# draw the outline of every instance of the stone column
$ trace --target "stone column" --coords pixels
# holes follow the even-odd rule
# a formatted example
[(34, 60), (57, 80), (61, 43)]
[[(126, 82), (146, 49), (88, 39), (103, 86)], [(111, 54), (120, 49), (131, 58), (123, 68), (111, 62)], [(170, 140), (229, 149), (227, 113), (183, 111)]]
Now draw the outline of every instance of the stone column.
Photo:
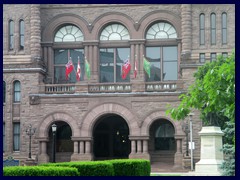
[(78, 141), (74, 141), (74, 154), (78, 154)]
[(201, 140), (201, 148), (200, 161), (196, 163), (195, 170), (194, 174), (202, 176), (202, 175), (207, 176), (219, 176), (221, 175), (221, 171), (220, 166), (223, 162), (223, 152), (221, 151), (222, 147), (222, 137), (224, 134), (219, 127), (211, 126), (207, 126), (209, 127), (202, 127), (202, 129), (199, 133)]
[(142, 153), (142, 147), (141, 140), (137, 140), (137, 153)]
[(176, 152), (174, 156), (174, 166), (173, 168), (177, 169), (182, 168), (183, 155), (182, 152), (182, 140), (184, 139), (184, 135), (175, 135), (176, 147)]
[(40, 10), (40, 4), (32, 4), (31, 6), (30, 29), (30, 38), (31, 36), (30, 44), (31, 42), (30, 46), (31, 50), (32, 60), (37, 60), (41, 59), (41, 27)]
[(80, 141), (80, 154), (84, 154), (84, 141)]
[(143, 140), (143, 153), (147, 153), (148, 151), (148, 140)]
[(136, 152), (136, 141), (135, 140), (131, 140), (131, 154), (135, 154)]
[(40, 148), (39, 146), (40, 151), (38, 157), (38, 164), (42, 163), (46, 163), (49, 162), (49, 156), (47, 154), (47, 144), (48, 138), (41, 138), (39, 141)]
[(192, 45), (192, 32), (191, 34), (192, 28), (192, 8), (191, 4), (182, 4), (181, 7), (181, 14), (182, 20), (181, 18), (182, 30), (182, 54), (186, 60), (187, 59), (190, 57)]

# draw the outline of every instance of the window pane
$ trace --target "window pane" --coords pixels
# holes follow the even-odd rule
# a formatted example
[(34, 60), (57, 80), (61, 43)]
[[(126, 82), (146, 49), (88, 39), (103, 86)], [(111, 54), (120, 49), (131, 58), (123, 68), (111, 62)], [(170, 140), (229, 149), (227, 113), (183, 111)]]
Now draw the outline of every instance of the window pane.
[(211, 61), (215, 61), (216, 59), (216, 53), (211, 53)]
[(222, 32), (222, 43), (225, 44), (227, 43), (227, 29), (223, 29)]
[(128, 31), (123, 25), (119, 24), (112, 24), (108, 26), (101, 32), (100, 39), (101, 40), (129, 40), (130, 38), (129, 32)]
[(122, 67), (125, 61), (129, 58), (130, 54), (130, 49), (128, 48), (117, 48), (117, 53), (116, 58), (117, 56), (116, 63), (116, 82), (130, 82), (130, 72), (128, 73), (127, 78), (123, 80), (122, 77)]
[(14, 102), (20, 102), (21, 96), (21, 86), (19, 81), (15, 81), (14, 84)]
[(20, 149), (20, 123), (14, 123), (13, 126), (13, 151), (19, 151)]
[(83, 41), (84, 39), (82, 32), (78, 27), (72, 25), (69, 25), (65, 26), (59, 29), (56, 33), (54, 38), (54, 42), (70, 42)]
[[(70, 83), (75, 83), (76, 81), (76, 75), (75, 71), (76, 69), (77, 71), (78, 60), (78, 56), (80, 60), (80, 64), (81, 74), (80, 80), (81, 82), (84, 78), (85, 69), (84, 65), (84, 50), (82, 49), (73, 49), (69, 50), (65, 49), (60, 49), (62, 50), (55, 50), (54, 55), (54, 82), (58, 84)], [(69, 78), (67, 81), (66, 78), (65, 72), (66, 70), (65, 64), (66, 65), (68, 61), (68, 52), (70, 52), (70, 56), (74, 66), (75, 70), (72, 71), (69, 76)]]
[(215, 14), (211, 14), (211, 28), (216, 28), (216, 15)]
[(200, 29), (204, 29), (205, 27), (205, 18), (204, 14), (201, 14), (200, 17)]
[(178, 74), (178, 66), (177, 59), (178, 55), (177, 51), (177, 47), (163, 47), (163, 76), (163, 80), (177, 80)]
[(177, 34), (175, 29), (171, 24), (167, 23), (166, 23), (160, 22), (162, 23), (157, 23), (151, 26), (147, 32), (146, 35), (146, 39), (162, 39), (173, 38), (177, 38)]
[(205, 37), (204, 30), (201, 30), (200, 33), (200, 45), (204, 45), (205, 43)]
[(216, 30), (215, 29), (211, 31), (211, 44), (216, 44)]
[(114, 82), (114, 49), (110, 49), (111, 48), (107, 49), (100, 49), (100, 82)]
[(150, 68), (151, 72), (150, 78), (149, 79), (148, 75), (144, 76), (146, 77), (146, 81), (149, 82), (156, 81), (160, 81), (161, 79), (161, 74), (160, 57), (160, 48), (158, 47), (147, 47), (146, 50), (146, 56), (148, 61), (150, 62), (151, 66)]
[(227, 28), (227, 15), (228, 14), (224, 13), (222, 15), (222, 28)]
[(200, 60), (199, 58), (200, 63), (204, 63), (205, 61), (205, 54), (204, 53), (200, 53)]

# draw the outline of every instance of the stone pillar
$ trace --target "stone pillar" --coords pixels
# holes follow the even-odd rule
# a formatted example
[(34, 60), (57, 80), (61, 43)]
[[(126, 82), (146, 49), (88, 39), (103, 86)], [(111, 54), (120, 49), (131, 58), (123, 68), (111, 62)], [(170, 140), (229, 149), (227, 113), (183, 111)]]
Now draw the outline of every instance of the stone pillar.
[(84, 154), (84, 141), (80, 141), (80, 154)]
[(196, 163), (195, 170), (194, 174), (202, 176), (202, 175), (206, 176), (219, 176), (221, 175), (221, 171), (220, 166), (223, 162), (223, 152), (221, 151), (222, 147), (222, 137), (224, 134), (219, 127), (211, 126), (207, 126), (209, 127), (202, 127), (202, 129), (199, 133), (201, 140), (201, 148), (200, 161)]
[(131, 141), (131, 153), (129, 154), (129, 158), (132, 159), (145, 159), (150, 160), (150, 156), (148, 152), (148, 142), (149, 138), (147, 135), (146, 137), (142, 136), (142, 137), (137, 136), (135, 137), (129, 137), (129, 138)]
[(135, 154), (136, 152), (136, 142), (137, 141), (133, 140), (131, 142), (131, 154)]
[(89, 154), (90, 152), (90, 141), (86, 141), (85, 143), (86, 147), (86, 154)]
[(175, 135), (176, 145), (176, 152), (174, 156), (174, 167), (172, 168), (177, 169), (181, 168), (180, 169), (182, 168), (183, 155), (182, 152), (182, 140), (184, 139), (184, 135)]
[(137, 143), (137, 153), (142, 153), (142, 147), (141, 140), (138, 140)]
[(38, 157), (38, 164), (45, 163), (49, 162), (49, 157), (46, 152), (47, 152), (47, 144), (48, 138), (44, 138), (44, 139), (39, 140), (39, 142), (40, 148), (39, 146), (40, 151)]
[(78, 154), (78, 141), (74, 141), (74, 154)]
[(148, 140), (144, 140), (143, 143), (143, 153), (147, 153), (148, 151)]
[(30, 38), (31, 36), (30, 44), (32, 58), (33, 60), (37, 60), (41, 59), (41, 27), (40, 10), (40, 4), (32, 4), (31, 7), (30, 27)]
[(182, 4), (181, 7), (181, 17), (182, 31), (182, 54), (186, 60), (187, 59), (190, 57), (192, 45), (192, 32), (191, 34), (192, 28), (192, 8), (191, 4)]

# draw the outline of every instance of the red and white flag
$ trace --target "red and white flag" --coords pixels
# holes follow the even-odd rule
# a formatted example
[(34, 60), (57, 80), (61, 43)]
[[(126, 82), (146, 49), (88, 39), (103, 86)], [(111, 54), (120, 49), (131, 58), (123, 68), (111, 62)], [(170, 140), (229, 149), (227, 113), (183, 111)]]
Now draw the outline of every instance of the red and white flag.
[(129, 72), (130, 72), (131, 68), (130, 62), (128, 58), (124, 63), (122, 67), (122, 79), (126, 79)]
[(69, 78), (70, 73), (73, 71), (73, 66), (72, 61), (70, 56), (70, 59), (66, 65), (65, 64), (66, 70), (65, 69), (66, 80), (70, 79)]
[(78, 64), (77, 69), (76, 78), (79, 82), (80, 80), (81, 74), (80, 61), (78, 56)]
[(136, 78), (137, 74), (137, 60), (135, 58), (135, 63), (134, 74), (134, 78)]

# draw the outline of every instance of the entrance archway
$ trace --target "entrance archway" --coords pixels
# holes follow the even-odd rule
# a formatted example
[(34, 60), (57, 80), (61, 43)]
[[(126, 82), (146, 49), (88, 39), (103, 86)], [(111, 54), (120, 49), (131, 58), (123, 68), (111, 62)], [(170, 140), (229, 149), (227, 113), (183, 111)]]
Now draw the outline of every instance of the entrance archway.
[[(71, 128), (66, 122), (60, 121), (55, 122), (56, 126), (57, 124), (56, 139), (56, 162), (66, 162), (71, 161), (71, 156), (73, 152), (73, 141), (71, 140), (72, 132)], [(49, 132), (48, 133), (49, 137), (49, 141), (47, 145), (47, 152), (49, 156), (49, 161), (52, 162), (53, 148), (53, 137), (52, 128), (49, 128)]]
[(159, 119), (152, 123), (152, 125), (150, 127), (150, 133), (149, 131), (150, 138), (149, 147), (149, 151), (151, 158), (152, 162), (161, 162), (174, 163), (174, 155), (176, 151), (176, 142), (174, 137), (175, 133), (175, 130), (173, 124), (169, 121), (165, 119)]
[(98, 120), (94, 126), (93, 131), (93, 148), (94, 158), (95, 160), (110, 159), (128, 158), (130, 151), (129, 130), (128, 124), (126, 122), (121, 116), (113, 114), (109, 114), (103, 116)]

